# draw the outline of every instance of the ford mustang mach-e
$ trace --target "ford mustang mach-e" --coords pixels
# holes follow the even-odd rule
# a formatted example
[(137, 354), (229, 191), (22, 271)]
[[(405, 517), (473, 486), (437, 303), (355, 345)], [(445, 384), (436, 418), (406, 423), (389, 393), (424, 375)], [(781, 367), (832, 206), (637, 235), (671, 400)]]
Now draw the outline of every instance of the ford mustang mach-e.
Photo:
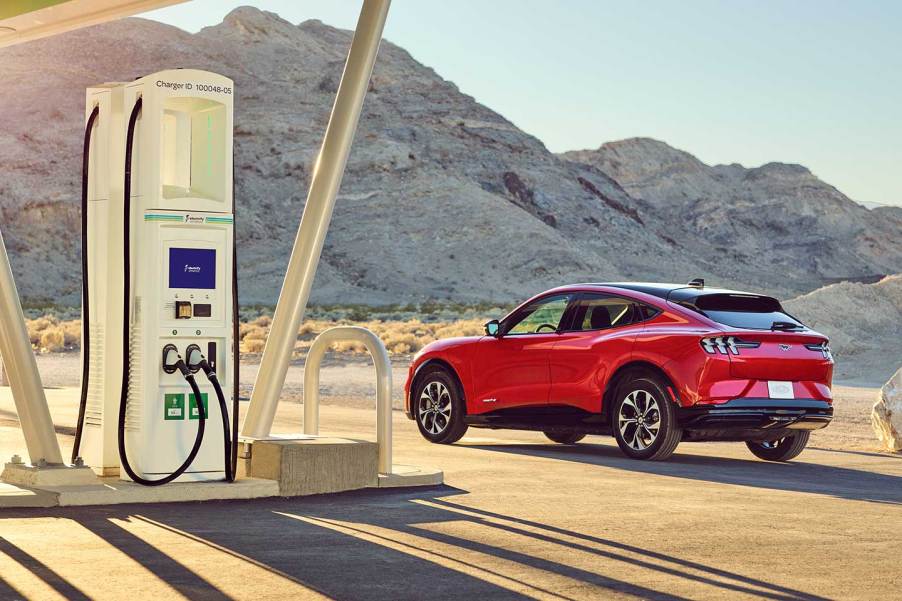
[(539, 430), (555, 443), (575, 444), (588, 434), (613, 434), (621, 450), (631, 458), (657, 460), (669, 458), (681, 441), (743, 441), (758, 458), (776, 461), (791, 460), (805, 448), (810, 431), (828, 426), (833, 414), (831, 388), (833, 361), (827, 339), (785, 311), (777, 299), (764, 295), (705, 287), (700, 279), (685, 285), (637, 283), (580, 284), (555, 288), (531, 298), (500, 320), (487, 322), (484, 336), (441, 340), (427, 345), (412, 361), (406, 385), (406, 412), (426, 439), (435, 443), (454, 443), (471, 427)]

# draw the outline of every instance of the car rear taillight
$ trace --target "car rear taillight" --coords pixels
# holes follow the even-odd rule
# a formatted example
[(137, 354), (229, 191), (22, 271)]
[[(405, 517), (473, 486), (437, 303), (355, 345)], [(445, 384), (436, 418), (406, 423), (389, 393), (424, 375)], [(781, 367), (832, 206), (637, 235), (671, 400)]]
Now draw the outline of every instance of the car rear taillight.
[(722, 354), (727, 355), (731, 353), (735, 355), (740, 355), (739, 348), (759, 348), (760, 342), (745, 341), (735, 336), (717, 336), (715, 337), (706, 337), (701, 339), (700, 343), (704, 351), (709, 354)]
[(813, 344), (805, 344), (805, 347), (809, 350), (821, 353), (824, 358), (829, 360), (833, 360), (832, 354), (827, 341), (822, 342)]

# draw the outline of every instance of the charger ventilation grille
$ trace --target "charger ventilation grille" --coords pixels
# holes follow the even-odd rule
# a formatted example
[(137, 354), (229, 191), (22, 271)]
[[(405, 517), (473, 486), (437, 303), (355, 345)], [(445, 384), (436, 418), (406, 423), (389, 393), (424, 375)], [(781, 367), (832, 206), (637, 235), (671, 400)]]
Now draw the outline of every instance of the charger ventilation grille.
[(90, 355), (87, 402), (85, 412), (85, 424), (91, 426), (100, 426), (103, 421), (103, 397), (105, 374), (104, 337), (105, 333), (102, 325), (94, 323), (90, 325)]
[(129, 372), (129, 390), (127, 398), (127, 405), (125, 427), (131, 430), (141, 430), (143, 406), (143, 339), (140, 322), (141, 310), (141, 297), (136, 297), (134, 303), (134, 319), (130, 329)]

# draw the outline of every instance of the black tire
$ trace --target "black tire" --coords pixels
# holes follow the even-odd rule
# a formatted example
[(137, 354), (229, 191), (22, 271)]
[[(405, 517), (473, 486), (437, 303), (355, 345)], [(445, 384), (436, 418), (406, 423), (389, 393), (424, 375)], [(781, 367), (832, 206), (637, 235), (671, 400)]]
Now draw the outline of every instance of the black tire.
[(778, 440), (769, 442), (761, 442), (747, 441), (746, 444), (749, 449), (754, 455), (763, 460), (786, 462), (796, 457), (803, 451), (807, 444), (810, 436), (810, 432), (806, 430), (800, 430)]
[(618, 445), (623, 453), (632, 459), (649, 460), (666, 460), (673, 454), (682, 437), (682, 429), (678, 423), (674, 404), (666, 393), (666, 384), (655, 374), (638, 373), (626, 379), (618, 388), (611, 414), (611, 427)]
[(425, 372), (417, 378), (417, 384), (412, 392), (411, 405), (418, 428), (422, 436), (431, 442), (441, 444), (451, 444), (461, 439), (469, 428), (463, 419), (466, 412), (464, 400), (456, 380), (445, 368), (437, 367), (427, 367)]
[(556, 443), (568, 445), (574, 444), (585, 438), (586, 434), (578, 432), (549, 432), (547, 431), (543, 433), (550, 440)]

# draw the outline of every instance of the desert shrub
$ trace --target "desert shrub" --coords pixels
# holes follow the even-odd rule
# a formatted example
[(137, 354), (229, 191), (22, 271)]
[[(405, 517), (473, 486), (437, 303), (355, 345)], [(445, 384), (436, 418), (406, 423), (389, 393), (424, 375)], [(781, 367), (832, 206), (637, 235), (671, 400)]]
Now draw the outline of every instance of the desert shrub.
[(65, 349), (65, 336), (63, 328), (59, 326), (51, 326), (46, 328), (41, 332), (40, 341), (39, 341), (41, 349), (46, 352), (58, 352)]
[(81, 320), (73, 320), (71, 321), (63, 322), (61, 325), (64, 335), (66, 347), (75, 348), (79, 346), (80, 344), (82, 333), (82, 324)]
[(306, 320), (301, 326), (299, 330), (299, 335), (304, 336), (314, 336), (338, 324), (339, 322), (332, 320)]
[(387, 343), (386, 347), (389, 353), (396, 354), (409, 354), (414, 350), (409, 343), (401, 342), (392, 342), (388, 344)]
[(32, 345), (39, 345), (42, 334), (45, 330), (57, 324), (59, 322), (53, 317), (41, 317), (36, 319), (27, 321), (26, 325), (29, 337)]
[(341, 341), (336, 343), (331, 347), (335, 350), (341, 352), (351, 352), (360, 353), (366, 351), (366, 348), (362, 343), (354, 341)]
[(265, 341), (268, 335), (268, 331), (264, 328), (257, 326), (252, 326), (247, 329), (242, 339), (245, 341), (250, 340), (258, 340)]
[(249, 353), (262, 353), (264, 349), (265, 345), (265, 340), (257, 338), (246, 338), (241, 343), (241, 347), (242, 352)]
[(369, 307), (361, 306), (357, 306), (350, 311), (347, 316), (348, 320), (357, 322), (358, 321), (365, 321), (371, 318), (370, 317), (371, 311)]
[(472, 336), (482, 335), (484, 332), (484, 323), (480, 320), (466, 320), (444, 324), (439, 324), (434, 333), (435, 339), (440, 339), (453, 337)]
[(401, 333), (383, 337), (383, 342), (389, 352), (401, 354), (419, 350), (424, 345), (422, 342), (425, 337), (418, 337), (409, 333)]
[(268, 315), (262, 315), (255, 319), (252, 323), (257, 326), (264, 328), (268, 328), (272, 322), (272, 318)]

